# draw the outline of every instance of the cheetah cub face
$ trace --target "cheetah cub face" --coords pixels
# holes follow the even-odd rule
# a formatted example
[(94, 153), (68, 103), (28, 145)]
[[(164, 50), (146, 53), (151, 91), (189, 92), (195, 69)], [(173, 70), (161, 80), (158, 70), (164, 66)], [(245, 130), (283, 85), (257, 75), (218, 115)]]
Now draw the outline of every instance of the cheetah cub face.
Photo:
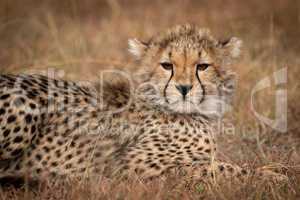
[(224, 105), (228, 105), (229, 101), (234, 89), (234, 73), (230, 70), (230, 66), (240, 53), (241, 41), (236, 38), (232, 38), (225, 42), (218, 41), (211, 36), (208, 30), (189, 25), (181, 25), (173, 28), (152, 38), (147, 42), (142, 42), (136, 39), (129, 40), (129, 51), (139, 60), (141, 68), (140, 78), (143, 94), (150, 102), (163, 108), (168, 111), (179, 113), (199, 113), (208, 116), (215, 116), (223, 113), (224, 109)]

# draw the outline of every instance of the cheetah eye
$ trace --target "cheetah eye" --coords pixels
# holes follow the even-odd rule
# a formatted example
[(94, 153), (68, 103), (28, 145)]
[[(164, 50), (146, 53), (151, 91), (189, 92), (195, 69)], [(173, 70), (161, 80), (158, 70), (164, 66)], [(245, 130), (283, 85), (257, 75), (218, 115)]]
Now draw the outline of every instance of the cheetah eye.
[(197, 64), (196, 67), (197, 65), (197, 70), (202, 71), (206, 70), (210, 65), (211, 64), (204, 63), (202, 64)]
[(159, 64), (166, 70), (173, 70), (173, 64), (171, 63), (164, 62)]

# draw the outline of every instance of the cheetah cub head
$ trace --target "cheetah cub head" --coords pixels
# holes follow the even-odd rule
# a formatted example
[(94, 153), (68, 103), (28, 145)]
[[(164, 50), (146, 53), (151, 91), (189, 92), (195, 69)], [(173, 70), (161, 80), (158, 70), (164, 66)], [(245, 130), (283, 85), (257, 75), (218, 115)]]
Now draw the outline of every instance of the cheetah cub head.
[(191, 25), (181, 25), (173, 28), (152, 38), (146, 42), (142, 42), (136, 39), (129, 40), (129, 51), (136, 57), (140, 64), (139, 83), (143, 96), (153, 104), (169, 112), (192, 114), (196, 113), (208, 116), (214, 116), (223, 114), (226, 107), (229, 103), (234, 90), (235, 74), (229, 69), (232, 63), (240, 54), (241, 41), (234, 37), (225, 42), (221, 42), (213, 38), (208, 30), (195, 27)]

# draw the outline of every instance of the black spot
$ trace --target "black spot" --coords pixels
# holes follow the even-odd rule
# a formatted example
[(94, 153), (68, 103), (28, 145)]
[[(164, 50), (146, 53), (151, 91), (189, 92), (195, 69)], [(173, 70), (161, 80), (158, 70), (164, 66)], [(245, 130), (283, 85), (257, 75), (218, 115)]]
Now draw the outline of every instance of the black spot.
[(14, 115), (10, 115), (7, 119), (7, 123), (11, 123), (15, 121), (16, 120), (16, 116)]
[(79, 146), (77, 147), (81, 148), (84, 147), (85, 143), (83, 142), (79, 143)]
[(134, 162), (137, 164), (141, 163), (143, 160), (142, 159), (138, 159)]
[(36, 154), (35, 157), (39, 162), (42, 158), (43, 157), (39, 154)]
[(47, 141), (51, 143), (53, 140), (53, 138), (51, 137), (47, 137)]
[(47, 114), (43, 113), (40, 115), (42, 119), (44, 119), (46, 115)]
[(185, 138), (181, 138), (180, 140), (179, 138), (179, 141), (183, 142), (187, 142), (189, 141)]
[(152, 121), (148, 119), (148, 120), (145, 121), (146, 124), (153, 122)]
[(46, 94), (47, 94), (48, 91), (47, 88), (43, 87), (40, 87), (40, 90)]
[(80, 157), (77, 163), (79, 164), (83, 162), (84, 160), (81, 156), (81, 159)]
[(76, 145), (76, 144), (73, 140), (70, 144), (71, 147), (75, 147)]
[(29, 114), (28, 113), (25, 117), (25, 119), (26, 123), (30, 124), (32, 121), (32, 116)]
[(36, 149), (36, 145), (35, 144), (31, 144), (31, 147), (33, 150)]
[(10, 144), (10, 142), (8, 142), (4, 144), (3, 148), (7, 148)]
[(68, 104), (69, 102), (68, 97), (65, 97), (64, 102), (64, 104)]
[(65, 169), (68, 169), (72, 167), (72, 164), (68, 163), (67, 165), (66, 163)]
[(1, 96), (0, 95), (0, 99), (3, 100), (4, 100), (10, 97), (10, 94), (5, 94)]
[(198, 151), (202, 151), (203, 149), (203, 147), (200, 147), (196, 150)]
[(228, 171), (232, 173), (234, 170), (231, 166), (227, 166)]
[(47, 153), (51, 150), (46, 146), (44, 146), (43, 148), (46, 153)]
[(102, 154), (100, 152), (96, 152), (95, 155), (95, 157), (101, 157)]
[(81, 102), (79, 98), (75, 98), (74, 102), (76, 103), (80, 103)]
[(151, 138), (155, 138), (154, 139), (159, 137), (157, 136), (159, 135), (152, 135)]
[(3, 132), (3, 136), (6, 137), (9, 135), (10, 131), (11, 130), (7, 129)]
[(23, 141), (23, 137), (22, 136), (19, 136), (15, 137), (13, 142), (15, 143), (19, 143)]
[(157, 164), (156, 163), (152, 163), (152, 164), (148, 166), (151, 168), (153, 168), (157, 166)]
[(17, 171), (21, 169), (20, 164), (18, 164), (15, 166), (15, 170), (17, 170)]
[(23, 90), (27, 90), (28, 88), (26, 85), (22, 84), (20, 86)]
[(206, 138), (204, 141), (207, 145), (208, 144), (210, 143), (209, 139)]
[(63, 121), (64, 124), (67, 124), (69, 121), (69, 117), (66, 117)]
[(34, 134), (36, 130), (36, 128), (34, 124), (31, 128), (31, 133)]
[(72, 159), (73, 155), (72, 157), (72, 154), (69, 154), (66, 156), (66, 160), (68, 160)]
[(41, 97), (39, 99), (40, 104), (43, 106), (47, 105), (47, 101)]
[(33, 85), (29, 80), (25, 79), (21, 82), (26, 85), (33, 86)]
[(56, 150), (55, 153), (55, 154), (58, 159), (61, 155), (61, 154), (60, 150)]
[(220, 171), (223, 171), (224, 170), (224, 166), (222, 165), (220, 165), (218, 166)]
[(32, 166), (33, 166), (32, 160), (31, 162), (30, 159), (27, 163), (27, 166), (31, 167)]
[(170, 154), (171, 153), (175, 153), (177, 151), (173, 149), (169, 149)]
[(204, 169), (202, 173), (203, 176), (206, 176), (207, 174), (207, 169)]
[(29, 104), (29, 105), (31, 109), (35, 109), (36, 107), (36, 105), (32, 103)]
[(206, 153), (210, 153), (211, 151), (211, 149), (206, 149), (205, 151)]
[(22, 149), (15, 149), (11, 154), (12, 156), (16, 156), (20, 154), (22, 151)]
[(4, 113), (6, 112), (5, 109), (1, 108), (0, 111), (0, 115), (6, 114)]
[(42, 165), (45, 166), (47, 165), (47, 161), (43, 160), (45, 161), (42, 161)]
[(153, 118), (151, 119), (157, 119), (157, 116), (153, 114), (151, 117)]
[(27, 91), (27, 97), (31, 99), (34, 99), (37, 95), (37, 93), (33, 91), (29, 91), (28, 93)]
[(19, 127), (21, 126), (16, 126), (18, 127), (15, 127), (13, 132), (15, 133), (19, 132), (21, 128)]
[(157, 133), (159, 131), (157, 129), (153, 129), (148, 133), (152, 134), (153, 133)]
[(80, 117), (84, 114), (81, 112), (80, 112), (76, 113), (77, 118), (78, 117)]

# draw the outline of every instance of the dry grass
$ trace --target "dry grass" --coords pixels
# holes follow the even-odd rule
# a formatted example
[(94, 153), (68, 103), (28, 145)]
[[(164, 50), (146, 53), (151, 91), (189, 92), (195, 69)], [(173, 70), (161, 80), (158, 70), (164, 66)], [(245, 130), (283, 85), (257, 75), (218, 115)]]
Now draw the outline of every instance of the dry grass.
[[(110, 180), (104, 179), (97, 184), (88, 182), (57, 183), (53, 184), (47, 183), (34, 188), (28, 187), (17, 189), (4, 187), (0, 191), (0, 199), (140, 199), (300, 199), (300, 175), (297, 167), (300, 163), (300, 128), (299, 87), (300, 59), (299, 55), (300, 49), (299, 37), (300, 33), (300, 2), (291, 0), (241, 1), (235, 0), (221, 1), (183, 1), (175, 0), (165, 1), (127, 0), (87, 1), (71, 0), (61, 1), (47, 0), (42, 2), (33, 0), (17, 1), (2, 1), (0, 3), (0, 73), (16, 73), (39, 69), (55, 68), (64, 71), (65, 78), (77, 80), (93, 80), (106, 63), (118, 62), (125, 66), (132, 61), (126, 51), (128, 38), (135, 37), (145, 39), (159, 31), (174, 25), (188, 22), (210, 28), (217, 37), (224, 38), (234, 35), (244, 39), (244, 55), (235, 69), (239, 75), (239, 82), (234, 109), (227, 117), (228, 121), (234, 124), (234, 133), (220, 135), (218, 141), (222, 149), (218, 156), (241, 165), (245, 163), (253, 167), (268, 166), (282, 166), (289, 177), (288, 183), (277, 185), (254, 178), (241, 185), (233, 182), (229, 184), (216, 183), (210, 184), (206, 187), (201, 183), (193, 183), (189, 180), (178, 176), (144, 182), (134, 178), (127, 181)], [(288, 67), (288, 84), (281, 86), (273, 86), (255, 95), (255, 109), (269, 118), (274, 116), (274, 101), (275, 89), (286, 88), (288, 92), (288, 132), (280, 133), (260, 124), (249, 108), (251, 91), (257, 82), (283, 67)]]

